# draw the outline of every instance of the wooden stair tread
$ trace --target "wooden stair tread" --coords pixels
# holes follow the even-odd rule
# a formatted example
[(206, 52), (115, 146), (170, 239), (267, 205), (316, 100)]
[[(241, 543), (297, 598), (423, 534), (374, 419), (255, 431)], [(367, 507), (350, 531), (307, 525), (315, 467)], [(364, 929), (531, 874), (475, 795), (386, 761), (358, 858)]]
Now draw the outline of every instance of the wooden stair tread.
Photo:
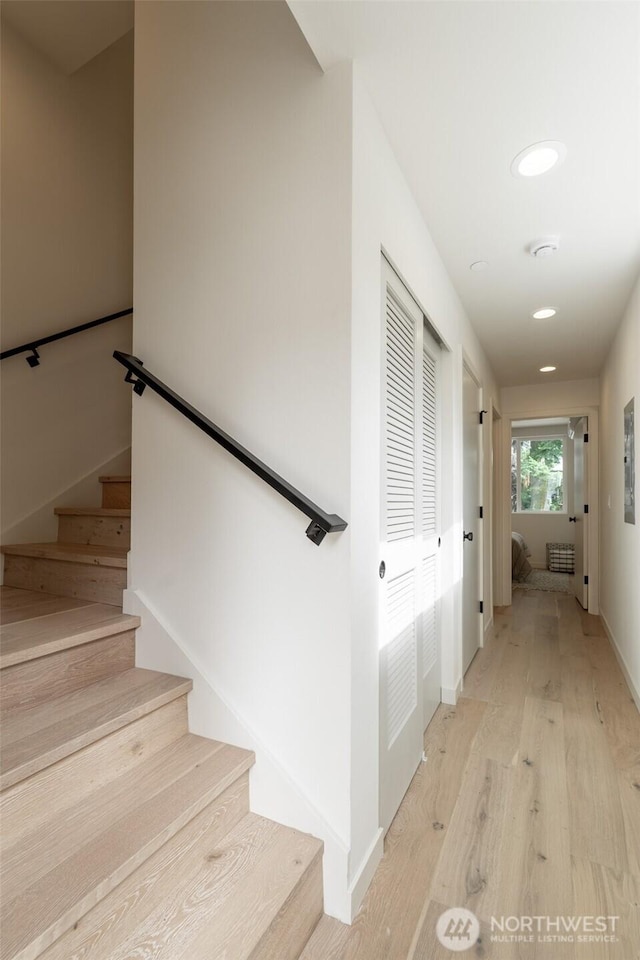
[(127, 508), (80, 507), (58, 507), (54, 509), (54, 514), (60, 516), (79, 516), (112, 517), (116, 518), (120, 517), (131, 518), (131, 510)]
[(3, 744), (0, 787), (4, 789), (116, 730), (135, 719), (190, 691), (192, 686), (191, 680), (139, 668), (134, 668), (102, 680), (74, 692), (32, 707), (19, 708), (8, 713), (3, 722)]
[(28, 557), (94, 565), (107, 567), (126, 568), (128, 548), (112, 547), (71, 543), (50, 542), (48, 543), (38, 543), (3, 545), (1, 549), (4, 554), (13, 556)]
[(46, 615), (52, 613), (75, 609), (89, 605), (92, 601), (71, 598), (17, 587), (0, 586), (0, 619), (3, 625)]
[(351, 927), (332, 917), (324, 915), (318, 924), (298, 960), (340, 960), (346, 951), (351, 931)]
[(0, 611), (3, 615), (7, 611), (16, 608), (21, 608), (35, 601), (44, 601), (48, 599), (61, 599), (55, 595), (45, 595), (39, 592), (24, 590), (25, 589), (3, 585), (0, 588)]
[(131, 483), (131, 475), (106, 475), (99, 477), (99, 483)]
[(209, 805), (253, 764), (253, 753), (189, 734), (83, 800), (61, 817), (53, 817), (3, 852), (3, 919), (2, 958), (34, 958), (50, 945)]
[(95, 603), (87, 603), (74, 608), (16, 621), (0, 626), (0, 669), (31, 660), (102, 638), (135, 629), (140, 625), (140, 618), (122, 614), (118, 607)]
[[(248, 960), (297, 956), (300, 949), (273, 944), (273, 952), (261, 952), (261, 944), (270, 936), (304, 876), (321, 861), (322, 843), (310, 836), (249, 813), (223, 837), (216, 836), (211, 824), (216, 813), (206, 809), (197, 819), (133, 873), (112, 895), (104, 900), (58, 943), (45, 953), (42, 960), (66, 960), (71, 956), (91, 956), (92, 960), (128, 960), (136, 955), (169, 958)], [(321, 886), (318, 882), (316, 909), (305, 920), (311, 931), (321, 912)], [(283, 943), (288, 942), (283, 928)]]

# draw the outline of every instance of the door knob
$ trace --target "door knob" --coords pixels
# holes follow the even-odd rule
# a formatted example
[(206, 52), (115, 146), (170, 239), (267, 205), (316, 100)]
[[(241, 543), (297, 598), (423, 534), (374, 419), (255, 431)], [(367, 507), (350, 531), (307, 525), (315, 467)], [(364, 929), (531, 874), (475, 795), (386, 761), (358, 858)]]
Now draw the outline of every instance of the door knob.
[(473, 532), (463, 532), (463, 540), (473, 541), (474, 537)]
[(577, 523), (577, 517), (575, 516), (571, 517), (569, 517), (569, 522)]

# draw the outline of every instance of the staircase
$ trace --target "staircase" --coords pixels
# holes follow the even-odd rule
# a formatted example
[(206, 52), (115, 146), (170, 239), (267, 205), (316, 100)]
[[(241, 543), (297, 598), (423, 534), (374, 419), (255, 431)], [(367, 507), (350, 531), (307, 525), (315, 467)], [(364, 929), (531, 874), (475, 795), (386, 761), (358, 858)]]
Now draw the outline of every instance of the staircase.
[(314, 838), (249, 813), (249, 775), (253, 753), (188, 733), (187, 697), (192, 681), (135, 667), (135, 632), (140, 620), (121, 613), (130, 531), (130, 477), (102, 477), (102, 508), (58, 508), (59, 542), (5, 546), (5, 584), (1, 589), (2, 626), (0, 647), (2, 735), (1, 790), (2, 855), (1, 960), (124, 960), (143, 957), (158, 960), (296, 960), (322, 915), (322, 844)]

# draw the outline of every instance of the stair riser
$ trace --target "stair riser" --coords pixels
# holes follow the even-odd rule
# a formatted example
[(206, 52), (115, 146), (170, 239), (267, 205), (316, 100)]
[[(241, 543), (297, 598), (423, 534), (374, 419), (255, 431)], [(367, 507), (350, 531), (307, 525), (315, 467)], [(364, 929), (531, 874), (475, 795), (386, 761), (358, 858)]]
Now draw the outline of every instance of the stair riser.
[(130, 548), (130, 518), (116, 517), (101, 517), (62, 515), (58, 518), (58, 542), (89, 544), (94, 545)]
[(0, 711), (2, 715), (12, 708), (34, 705), (66, 694), (135, 666), (135, 631), (127, 631), (115, 636), (111, 636), (3, 669), (0, 688)]
[(102, 482), (102, 507), (106, 508), (131, 509), (131, 482)]
[[(4, 902), (5, 925), (3, 931), (3, 944), (12, 960), (34, 960), (120, 884), (130, 876), (205, 809), (213, 803), (247, 770), (248, 758), (240, 764), (228, 754), (229, 762), (228, 776), (218, 780), (211, 774), (213, 759), (199, 763), (160, 793), (154, 792), (144, 809), (138, 808), (120, 820), (119, 830), (111, 830), (109, 845), (105, 845), (99, 833), (94, 830), (88, 844), (74, 851), (48, 873), (41, 873), (39, 864), (33, 883), (19, 891), (14, 900)], [(38, 933), (21, 925), (19, 918), (34, 904), (42, 903)], [(30, 865), (18, 866), (18, 874), (29, 874)], [(168, 891), (173, 889), (172, 879), (168, 878)]]
[(0, 797), (0, 816), (4, 841), (9, 845), (25, 832), (35, 830), (39, 824), (60, 814), (94, 792), (140, 764), (188, 733), (187, 696), (182, 696), (120, 729), (4, 791)]
[(260, 942), (252, 952), (249, 960), (297, 960), (323, 913), (323, 885), (322, 856), (318, 856), (303, 875), (277, 917), (271, 924)]
[(74, 563), (60, 560), (5, 555), (5, 563), (4, 584), (11, 586), (119, 606), (122, 602), (122, 592), (126, 587), (126, 570), (122, 568), (102, 566), (95, 564)]
[[(125, 727), (142, 716), (149, 714), (191, 690), (191, 681), (176, 677), (177, 683), (157, 685), (153, 680), (145, 691), (144, 684), (126, 693), (118, 695), (115, 700), (99, 699), (88, 723), (86, 707), (75, 716), (68, 716), (69, 704), (58, 700), (51, 703), (51, 727), (40, 736), (37, 729), (13, 739), (6, 732), (8, 719), (5, 723), (3, 751), (4, 770), (0, 779), (0, 789), (4, 790), (51, 766), (78, 751)], [(108, 685), (112, 681), (117, 687), (119, 679), (123, 677), (125, 689), (127, 684), (127, 671), (101, 682)], [(74, 733), (61, 737), (57, 735), (61, 728), (65, 735), (72, 728)], [(33, 749), (34, 739), (40, 748), (35, 753)], [(74, 698), (80, 691), (76, 691), (68, 696)], [(37, 711), (45, 709), (36, 705), (33, 710)], [(53, 734), (47, 740), (47, 733)], [(40, 744), (45, 740), (46, 746)]]
[[(189, 883), (202, 867), (204, 851), (214, 849), (248, 812), (249, 802), (248, 774), (244, 774), (119, 886), (106, 897), (41, 955), (41, 960), (65, 960), (77, 956), (90, 956), (96, 960), (107, 960), (112, 957), (120, 957), (120, 946), (132, 932), (149, 920), (162, 897)], [(159, 945), (173, 929), (170, 922), (165, 930), (159, 923), (154, 930), (154, 935)]]

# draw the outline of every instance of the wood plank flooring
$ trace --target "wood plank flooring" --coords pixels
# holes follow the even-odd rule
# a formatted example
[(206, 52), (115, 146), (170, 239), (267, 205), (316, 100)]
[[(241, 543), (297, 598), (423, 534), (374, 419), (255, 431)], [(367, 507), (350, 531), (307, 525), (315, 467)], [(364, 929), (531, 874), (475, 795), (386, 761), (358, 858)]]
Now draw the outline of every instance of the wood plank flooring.
[[(425, 734), (426, 764), (421, 765), (386, 838), (385, 855), (359, 914), (351, 928), (323, 917), (300, 960), (439, 960), (456, 955), (437, 941), (436, 922), (444, 909), (463, 906), (478, 915), (481, 939), (459, 956), (503, 960), (640, 960), (640, 718), (599, 619), (583, 613), (572, 596), (515, 590), (513, 607), (496, 609), (492, 640), (475, 657), (465, 680), (464, 694), (455, 708), (441, 705)], [(615, 942), (541, 941), (535, 932), (530, 941), (492, 941), (491, 917), (615, 916)]]

